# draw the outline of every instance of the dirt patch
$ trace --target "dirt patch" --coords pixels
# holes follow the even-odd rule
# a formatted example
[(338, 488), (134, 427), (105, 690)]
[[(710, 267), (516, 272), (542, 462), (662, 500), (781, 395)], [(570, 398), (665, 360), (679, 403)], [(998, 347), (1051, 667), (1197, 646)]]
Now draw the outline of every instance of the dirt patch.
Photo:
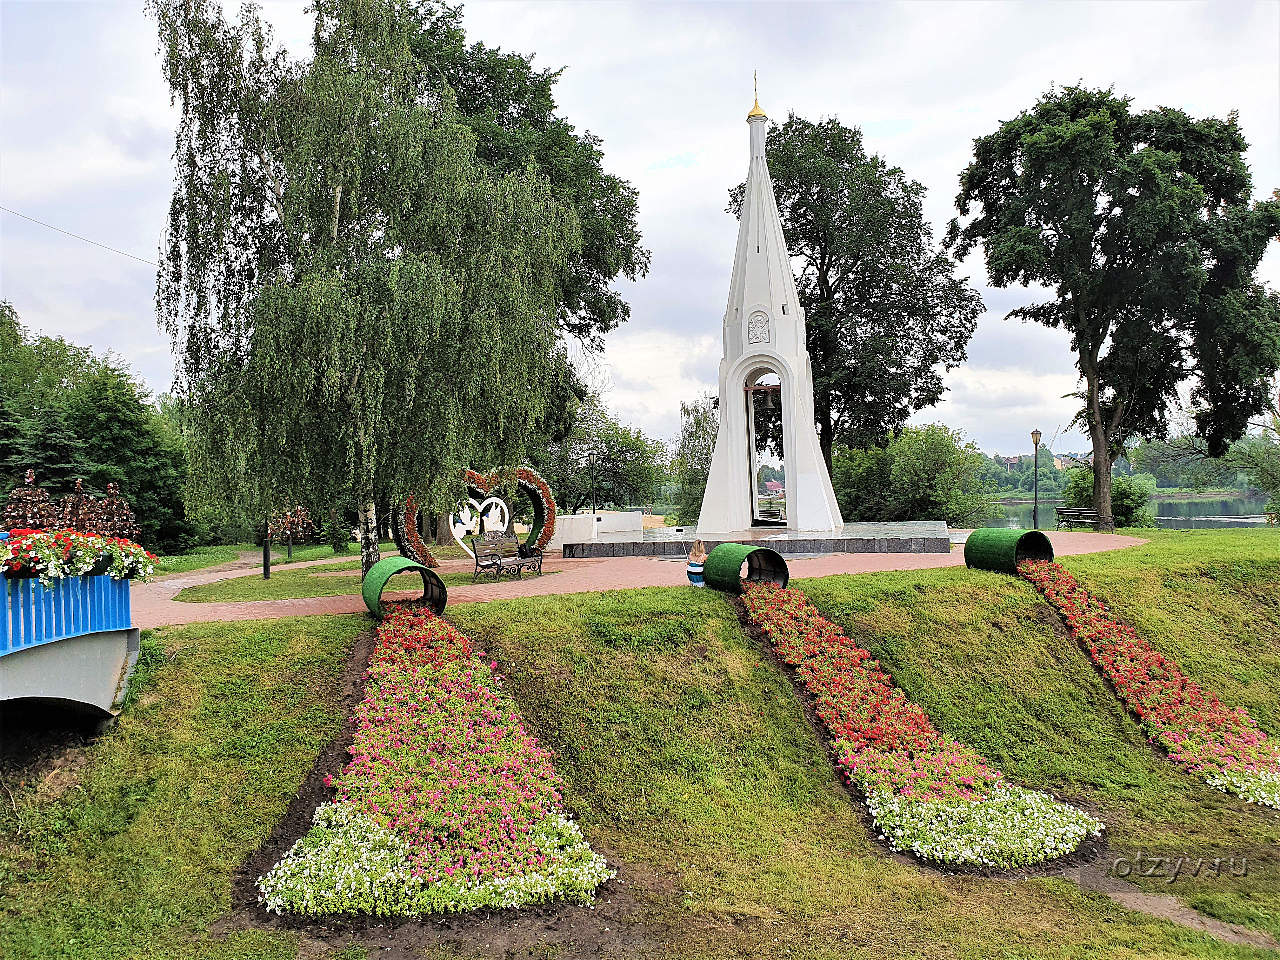
[(1096, 864), (1083, 863), (1063, 871), (1062, 875), (1085, 890), (1102, 893), (1122, 907), (1173, 922), (1187, 928), (1205, 933), (1229, 943), (1269, 949), (1280, 949), (1280, 943), (1265, 932), (1211, 918), (1193, 909), (1171, 894), (1151, 893), (1124, 879), (1111, 875)]
[(34, 797), (41, 802), (56, 800), (77, 782), (87, 759), (86, 747), (92, 740), (102, 718), (70, 707), (36, 701), (17, 701), (0, 705), (0, 802), (17, 810), (16, 794), (34, 788)]
[(592, 906), (552, 904), (515, 910), (487, 911), (415, 920), (391, 921), (365, 917), (340, 917), (316, 921), (274, 916), (257, 907), (240, 909), (229, 919), (232, 926), (294, 931), (300, 935), (299, 957), (327, 956), (352, 945), (367, 949), (373, 956), (406, 960), (446, 952), (458, 955), (499, 958), (552, 956), (580, 960), (603, 957), (663, 956), (665, 949), (642, 920), (641, 901), (668, 897), (675, 883), (618, 862), (607, 850), (598, 849), (619, 871), (619, 876), (601, 887)]
[(215, 935), (250, 928), (294, 931), (300, 934), (299, 958), (323, 957), (352, 945), (363, 947), (380, 958), (420, 958), (431, 951), (452, 951), (464, 956), (581, 958), (651, 956), (664, 952), (642, 919), (641, 901), (657, 905), (673, 896), (678, 887), (676, 875), (664, 876), (646, 866), (626, 864), (593, 841), (593, 846), (619, 874), (599, 889), (594, 905), (552, 904), (515, 910), (496, 910), (414, 920), (386, 920), (359, 915), (317, 919), (272, 915), (258, 901), (256, 881), (276, 864), (310, 826), (315, 809), (333, 797), (324, 777), (337, 775), (346, 764), (355, 730), (354, 709), (365, 697), (368, 663), (376, 642), (372, 630), (356, 642), (342, 678), (340, 708), (347, 717), (339, 733), (321, 753), (270, 836), (245, 861), (233, 876), (232, 912), (212, 928)]

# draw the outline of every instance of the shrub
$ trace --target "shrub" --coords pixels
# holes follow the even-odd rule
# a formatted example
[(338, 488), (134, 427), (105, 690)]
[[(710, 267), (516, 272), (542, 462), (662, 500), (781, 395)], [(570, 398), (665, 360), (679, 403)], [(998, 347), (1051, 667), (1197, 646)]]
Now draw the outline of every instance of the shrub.
[[(1114, 476), (1112, 482), (1112, 512), (1116, 527), (1156, 527), (1155, 514), (1151, 501), (1157, 489), (1156, 478), (1150, 474), (1141, 474)], [(1078, 467), (1069, 471), (1068, 480), (1063, 492), (1064, 504), (1069, 507), (1093, 507), (1093, 472), (1091, 467)]]
[(945, 520), (951, 526), (971, 526), (997, 514), (994, 491), (983, 477), (985, 459), (973, 443), (964, 443), (962, 433), (937, 424), (920, 427), (907, 427), (883, 448), (837, 450), (832, 463), (832, 481), (845, 521)]

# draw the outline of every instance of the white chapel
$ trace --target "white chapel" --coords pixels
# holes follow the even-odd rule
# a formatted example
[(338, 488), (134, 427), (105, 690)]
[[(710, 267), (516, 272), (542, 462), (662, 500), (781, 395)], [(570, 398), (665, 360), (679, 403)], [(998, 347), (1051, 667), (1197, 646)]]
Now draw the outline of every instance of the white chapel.
[[(719, 430), (697, 529), (699, 537), (721, 539), (767, 525), (805, 533), (841, 531), (843, 523), (816, 433), (811, 365), (806, 346), (805, 318), (798, 299), (765, 153), (767, 118), (757, 98), (748, 116), (750, 160), (727, 306), (723, 320), (723, 352), (719, 370)], [(771, 459), (782, 463), (783, 483), (771, 482), (767, 491), (760, 479), (762, 466)]]

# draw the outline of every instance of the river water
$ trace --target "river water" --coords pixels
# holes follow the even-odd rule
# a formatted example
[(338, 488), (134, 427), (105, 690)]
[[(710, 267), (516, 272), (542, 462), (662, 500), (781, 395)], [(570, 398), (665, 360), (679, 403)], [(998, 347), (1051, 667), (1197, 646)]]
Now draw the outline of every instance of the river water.
[[(1263, 511), (1266, 497), (1249, 497), (1243, 496), (1214, 499), (1156, 499), (1157, 526), (1167, 529), (1244, 528), (1265, 526), (1267, 521)], [(987, 521), (985, 526), (1031, 528), (1033, 504), (1029, 503), (999, 504), (1003, 514)], [(1039, 506), (1039, 526), (1051, 530), (1055, 525), (1055, 508), (1061, 505), (1061, 500), (1041, 500)]]

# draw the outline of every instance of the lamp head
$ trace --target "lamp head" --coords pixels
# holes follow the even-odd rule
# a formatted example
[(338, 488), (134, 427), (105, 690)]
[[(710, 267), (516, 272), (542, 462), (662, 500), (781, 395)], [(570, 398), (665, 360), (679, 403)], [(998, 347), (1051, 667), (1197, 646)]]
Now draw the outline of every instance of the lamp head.
[(1040, 430), (1036, 429), (1031, 432), (1031, 437), (1035, 446), (1038, 447), (1042, 438), (1042, 434)]

